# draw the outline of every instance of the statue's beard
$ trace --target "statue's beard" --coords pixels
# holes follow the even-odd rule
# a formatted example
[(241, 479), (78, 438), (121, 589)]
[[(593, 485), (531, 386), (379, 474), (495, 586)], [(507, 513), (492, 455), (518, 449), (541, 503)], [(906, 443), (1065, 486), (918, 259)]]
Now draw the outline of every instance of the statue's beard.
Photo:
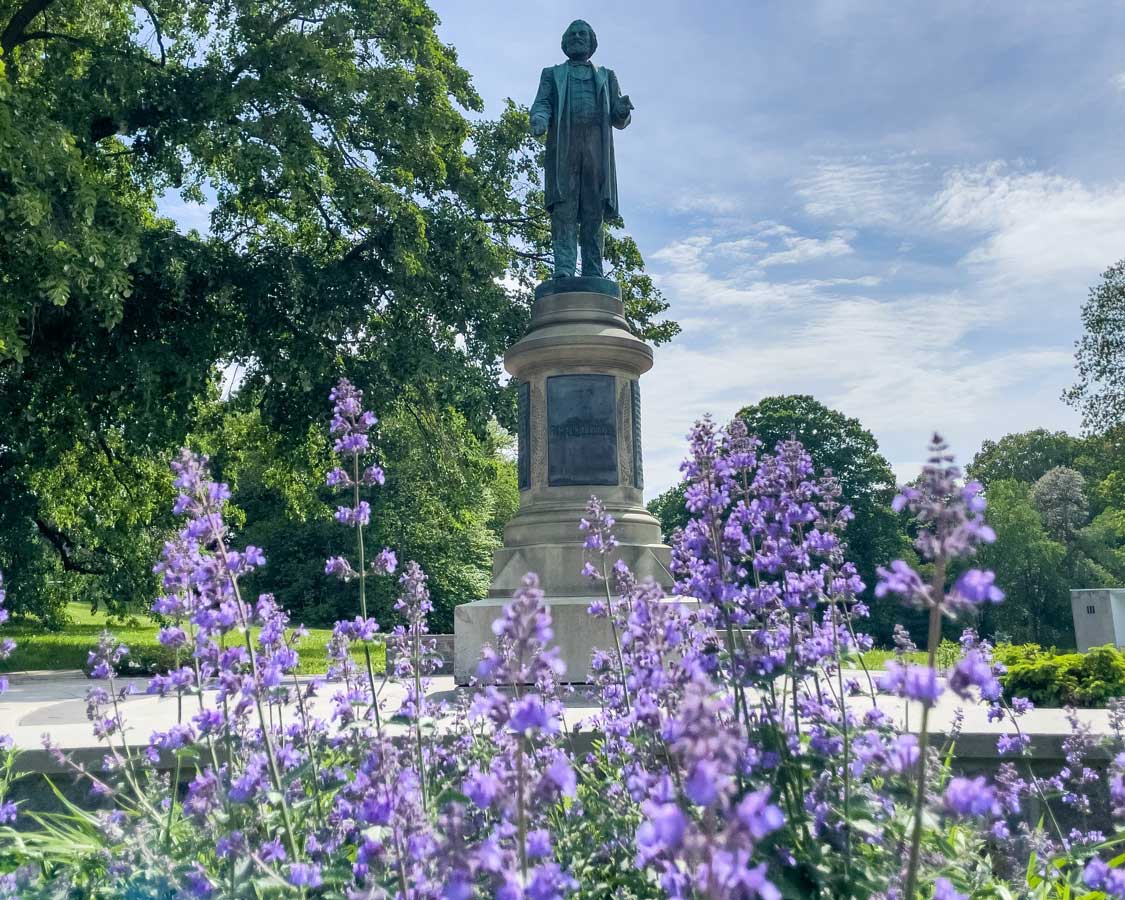
[(593, 52), (585, 49), (580, 49), (570, 46), (563, 49), (568, 58), (575, 61), (588, 61)]

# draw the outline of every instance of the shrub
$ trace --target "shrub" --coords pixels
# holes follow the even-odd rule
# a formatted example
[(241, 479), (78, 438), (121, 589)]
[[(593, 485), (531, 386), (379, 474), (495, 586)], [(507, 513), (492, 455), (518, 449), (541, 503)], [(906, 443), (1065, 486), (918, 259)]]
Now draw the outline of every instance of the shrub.
[(1007, 667), (1007, 673), (1000, 677), (1007, 697), (1022, 696), (1039, 705), (1052, 706), (1103, 707), (1112, 699), (1125, 696), (1125, 657), (1112, 646), (1094, 648), (1086, 653), (1069, 652), (1060, 654), (1033, 644), (1019, 645), (1001, 645), (996, 652), (996, 659)]

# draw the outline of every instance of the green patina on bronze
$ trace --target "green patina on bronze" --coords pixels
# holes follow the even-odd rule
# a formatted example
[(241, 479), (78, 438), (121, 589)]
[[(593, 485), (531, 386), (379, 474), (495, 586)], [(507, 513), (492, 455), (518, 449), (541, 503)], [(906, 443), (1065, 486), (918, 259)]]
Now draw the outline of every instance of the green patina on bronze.
[(546, 205), (550, 213), (556, 278), (576, 276), (579, 246), (581, 250), (581, 276), (599, 278), (603, 275), (604, 222), (619, 213), (612, 128), (624, 129), (630, 123), (633, 106), (627, 95), (622, 95), (614, 71), (589, 62), (598, 45), (595, 32), (583, 19), (570, 24), (562, 38), (562, 48), (569, 61), (544, 68), (530, 116), (532, 134), (546, 136), (545, 187)]

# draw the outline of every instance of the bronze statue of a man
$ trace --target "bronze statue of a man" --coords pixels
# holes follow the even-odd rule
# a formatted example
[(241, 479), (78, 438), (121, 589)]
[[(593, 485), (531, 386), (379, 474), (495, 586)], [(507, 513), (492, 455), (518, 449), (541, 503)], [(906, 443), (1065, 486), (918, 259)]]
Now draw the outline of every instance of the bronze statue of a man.
[(537, 136), (546, 133), (545, 194), (552, 225), (552, 237), (556, 278), (575, 275), (579, 243), (581, 247), (581, 275), (603, 276), (604, 220), (619, 213), (616, 173), (611, 125), (621, 130), (630, 123), (633, 106), (627, 95), (621, 95), (615, 72), (589, 62), (598, 45), (592, 26), (580, 19), (572, 22), (562, 37), (562, 49), (569, 61), (543, 69), (537, 95), (530, 111), (531, 132)]

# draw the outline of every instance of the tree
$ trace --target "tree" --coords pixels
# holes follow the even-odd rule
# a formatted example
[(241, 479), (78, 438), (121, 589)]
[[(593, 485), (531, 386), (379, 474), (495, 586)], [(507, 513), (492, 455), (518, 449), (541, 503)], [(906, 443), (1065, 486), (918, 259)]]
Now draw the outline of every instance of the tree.
[[(457, 410), (427, 410), (401, 401), (380, 413), (380, 421), (372, 440), (386, 471), (386, 484), (369, 493), (373, 513), (365, 538), (371, 547), (392, 546), (402, 564), (413, 558), (427, 571), (435, 609), (431, 617), (434, 630), (451, 630), (453, 606), (485, 596), (490, 579), (492, 549), (500, 545), (502, 526), (518, 504), (513, 462), (498, 453), (508, 438), (496, 430), (483, 440), (477, 438)], [(210, 455), (216, 475), (232, 485), (231, 520), (237, 526), (239, 540), (265, 548), (269, 564), (252, 576), (250, 591), (273, 593), (295, 620), (322, 627), (355, 614), (355, 587), (324, 575), (325, 559), (350, 550), (355, 534), (332, 519), (340, 494), (324, 486), (327, 471), (337, 465), (325, 427), (311, 426), (303, 442), (294, 446), (264, 424), (258, 409), (244, 397), (233, 407), (217, 408), (207, 430), (188, 439)], [(397, 580), (379, 577), (368, 585), (369, 611), (385, 626), (393, 622)]]
[(1062, 570), (1067, 551), (1065, 546), (1051, 538), (1034, 506), (1027, 486), (1011, 479), (1000, 479), (989, 486), (987, 519), (998, 537), (994, 543), (980, 547), (972, 564), (995, 572), (997, 582), (1007, 594), (1004, 603), (983, 609), (980, 626), (983, 635), (1003, 637), (1014, 642), (1031, 642), (1049, 645), (1073, 646), (1074, 640), (1068, 582)]
[(1077, 382), (1064, 393), (1064, 400), (1081, 410), (1084, 426), (1091, 431), (1101, 431), (1125, 422), (1125, 260), (1121, 260), (1105, 271), (1100, 282), (1091, 289), (1082, 310), (1084, 332), (1076, 345)]
[[(867, 599), (871, 600), (876, 567), (897, 558), (911, 557), (912, 551), (898, 519), (890, 507), (895, 487), (894, 475), (887, 460), (880, 453), (874, 436), (857, 420), (829, 408), (808, 395), (787, 395), (766, 398), (754, 405), (744, 407), (737, 415), (746, 422), (749, 431), (763, 442), (764, 449), (772, 451), (778, 442), (794, 437), (805, 445), (819, 474), (829, 471), (839, 479), (844, 499), (851, 507), (855, 517), (847, 528), (848, 558), (854, 562), (868, 588)], [(689, 516), (684, 506), (684, 488), (677, 485), (651, 501), (647, 507), (659, 519), (666, 537), (685, 524)], [(903, 620), (902, 611), (884, 602), (872, 603), (871, 633), (881, 642), (890, 642), (895, 621)]]
[[(67, 520), (62, 492), (73, 454), (104, 457), (82, 477), (88, 507), (112, 502), (114, 488), (155, 498), (161, 462), (197, 427), (200, 404), (213, 398), (217, 365), (238, 360), (264, 425), (299, 447), (337, 377), (346, 373), (380, 409), (409, 394), (420, 410), (457, 410), (477, 439), (485, 439), (494, 417), (510, 423), (514, 403), (499, 377), (499, 357), (527, 324), (531, 283), (542, 270), (546, 216), (537, 208), (539, 144), (528, 137), (526, 111), (511, 104), (496, 121), (468, 119), (482, 104), (453, 49), (438, 41), (435, 15), (422, 0), (298, 0), (270, 6), (253, 1), (155, 0), (138, 6), (118, 0), (25, 0), (0, 4), (0, 403), (0, 493), (0, 560), (26, 609), (40, 610), (81, 594), (111, 601), (150, 595), (154, 581), (102, 529), (111, 511)], [(616, 234), (606, 247), (638, 333), (657, 341), (671, 337), (675, 324), (655, 321), (665, 307), (629, 237)], [(208, 234), (182, 234), (156, 214), (158, 197), (178, 193), (186, 200), (212, 202)], [(154, 515), (143, 526), (156, 541), (170, 523)]]
[(992, 482), (1000, 480), (1014, 480), (1027, 484), (1033, 483), (1051, 469), (1061, 466), (1073, 466), (1083, 450), (1083, 441), (1062, 431), (1051, 432), (1045, 429), (1035, 429), (1025, 432), (1004, 435), (999, 441), (985, 440), (966, 470), (967, 476), (980, 482), (987, 488)]
[(1088, 520), (1088, 505), (1085, 493), (1086, 483), (1081, 474), (1073, 469), (1060, 466), (1048, 471), (1036, 481), (1031, 491), (1031, 500), (1039, 514), (1049, 535), (1055, 540), (1068, 546), (1074, 541), (1075, 536)]

